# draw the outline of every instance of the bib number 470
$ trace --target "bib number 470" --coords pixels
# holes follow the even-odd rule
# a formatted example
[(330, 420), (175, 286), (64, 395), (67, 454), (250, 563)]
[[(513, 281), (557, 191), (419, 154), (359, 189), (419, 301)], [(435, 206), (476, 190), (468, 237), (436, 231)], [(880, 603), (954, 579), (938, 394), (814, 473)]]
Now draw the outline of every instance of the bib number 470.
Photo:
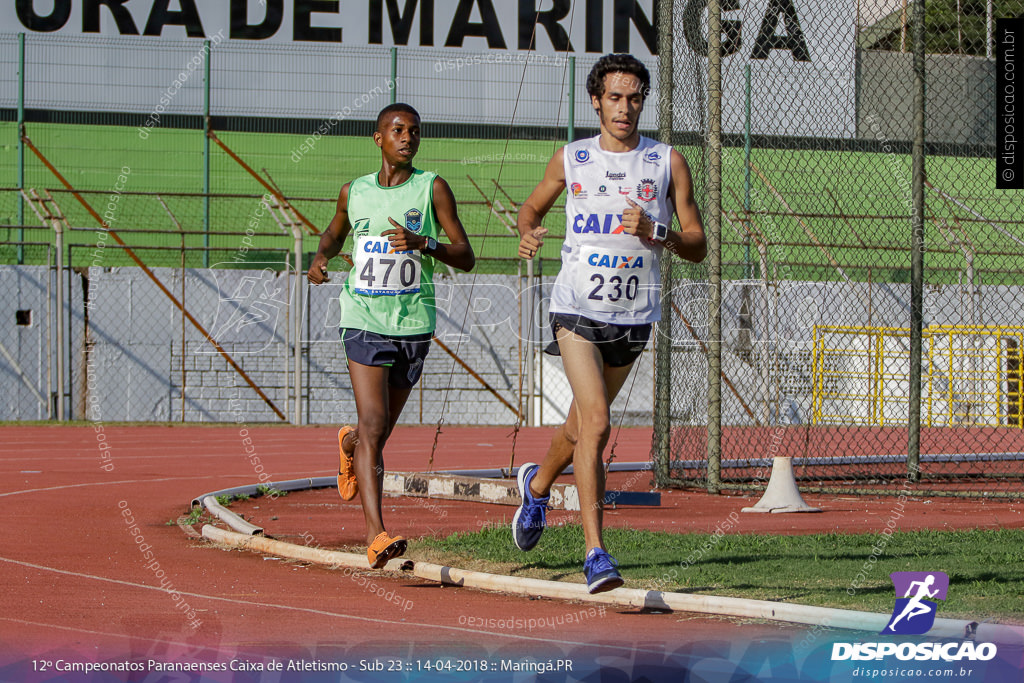
[(419, 252), (409, 251), (395, 252), (386, 238), (380, 237), (363, 236), (359, 239), (354, 255), (354, 269), (349, 277), (354, 277), (354, 292), (366, 296), (390, 296), (414, 293), (420, 291), (421, 263)]
[[(416, 280), (416, 263), (411, 259), (402, 259), (396, 273), (395, 265), (399, 263), (399, 259), (394, 258), (381, 257), (377, 259), (367, 259), (359, 275), (360, 284), (367, 289), (381, 288), (386, 289), (395, 289), (398, 284), (402, 288), (410, 288)], [(392, 277), (394, 273), (397, 277), (398, 283)], [(376, 286), (379, 277), (380, 285)]]

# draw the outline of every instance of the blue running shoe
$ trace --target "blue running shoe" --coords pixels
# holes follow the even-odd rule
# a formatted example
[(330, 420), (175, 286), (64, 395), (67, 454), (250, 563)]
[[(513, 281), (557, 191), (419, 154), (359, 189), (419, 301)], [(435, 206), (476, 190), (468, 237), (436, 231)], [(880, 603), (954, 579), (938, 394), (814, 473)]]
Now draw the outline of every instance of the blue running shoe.
[(612, 590), (623, 585), (624, 581), (617, 570), (617, 561), (605, 551), (599, 548), (592, 548), (585, 559), (584, 570), (587, 581), (589, 594), (594, 594)]
[(530, 493), (529, 485), (539, 469), (539, 465), (532, 463), (527, 463), (519, 468), (517, 479), (518, 489), (523, 502), (516, 512), (512, 522), (513, 539), (516, 545), (520, 550), (529, 551), (538, 543), (546, 524), (546, 513), (547, 505), (550, 496), (540, 497), (535, 497)]

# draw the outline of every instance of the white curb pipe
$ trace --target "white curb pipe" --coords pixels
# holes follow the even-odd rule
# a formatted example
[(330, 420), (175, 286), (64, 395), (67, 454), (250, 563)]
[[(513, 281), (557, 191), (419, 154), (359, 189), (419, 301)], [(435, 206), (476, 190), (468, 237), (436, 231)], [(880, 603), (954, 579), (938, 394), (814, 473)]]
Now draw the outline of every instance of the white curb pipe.
[[(830, 628), (879, 633), (888, 623), (889, 615), (876, 613), (738, 598), (621, 588), (591, 596), (585, 585), (519, 577), (490, 574), (398, 558), (388, 562), (384, 569), (391, 571), (411, 571), (416, 577), (452, 585), (521, 595), (617, 605), (625, 607), (646, 608), (749, 618), (758, 618), (799, 624), (826, 625)], [(334, 567), (348, 567), (371, 571), (364, 556), (292, 544), (263, 537), (246, 535), (204, 525), (202, 532), (205, 538), (221, 544)], [(950, 619), (937, 619), (927, 637), (961, 639), (970, 637), (979, 642), (1003, 642), (1020, 643), (1020, 628)]]
[(251, 536), (260, 535), (264, 533), (263, 529), (248, 522), (232, 511), (221, 505), (212, 495), (208, 495), (202, 501), (203, 505), (209, 512), (223, 521), (238, 532)]

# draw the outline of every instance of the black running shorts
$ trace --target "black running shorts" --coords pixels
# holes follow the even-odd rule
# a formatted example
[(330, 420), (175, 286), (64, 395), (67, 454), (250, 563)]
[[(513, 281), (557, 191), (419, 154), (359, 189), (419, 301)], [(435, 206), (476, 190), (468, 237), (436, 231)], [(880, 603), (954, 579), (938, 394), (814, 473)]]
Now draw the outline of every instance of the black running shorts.
[[(597, 346), (605, 364), (612, 367), (624, 367), (630, 365), (641, 355), (651, 336), (652, 324), (632, 325), (620, 325), (596, 321), (580, 315), (573, 314), (551, 313), (549, 317), (553, 335), (557, 338), (558, 329), (563, 328), (571, 331)], [(551, 355), (561, 355), (556, 340), (545, 348), (545, 352)]]

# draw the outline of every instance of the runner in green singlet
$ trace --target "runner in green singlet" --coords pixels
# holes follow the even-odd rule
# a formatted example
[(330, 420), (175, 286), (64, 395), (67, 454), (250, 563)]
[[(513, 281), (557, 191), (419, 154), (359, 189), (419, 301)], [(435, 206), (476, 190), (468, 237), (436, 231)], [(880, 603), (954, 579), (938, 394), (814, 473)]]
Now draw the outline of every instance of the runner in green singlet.
[[(398, 103), (381, 110), (373, 137), (382, 154), (381, 170), (356, 179), (341, 188), (334, 217), (323, 234), (307, 277), (315, 285), (328, 281), (327, 262), (339, 253), (348, 233), (353, 233), (353, 265), (339, 297), (341, 312), (340, 332), (344, 343), (356, 404), (358, 421), (356, 427), (346, 426), (339, 431), (340, 462), (337, 487), (342, 498), (349, 501), (360, 494), (367, 529), (368, 563), (375, 569), (406, 552), (406, 539), (386, 532), (382, 518), (381, 503), (384, 470), (383, 449), (415, 384), (419, 380), (435, 326), (433, 270), (435, 260), (467, 272), (475, 266), (475, 256), (459, 218), (456, 203), (449, 185), (437, 174), (413, 168), (412, 161), (420, 145), (420, 117), (410, 105)], [(439, 243), (439, 225), (450, 243)]]

